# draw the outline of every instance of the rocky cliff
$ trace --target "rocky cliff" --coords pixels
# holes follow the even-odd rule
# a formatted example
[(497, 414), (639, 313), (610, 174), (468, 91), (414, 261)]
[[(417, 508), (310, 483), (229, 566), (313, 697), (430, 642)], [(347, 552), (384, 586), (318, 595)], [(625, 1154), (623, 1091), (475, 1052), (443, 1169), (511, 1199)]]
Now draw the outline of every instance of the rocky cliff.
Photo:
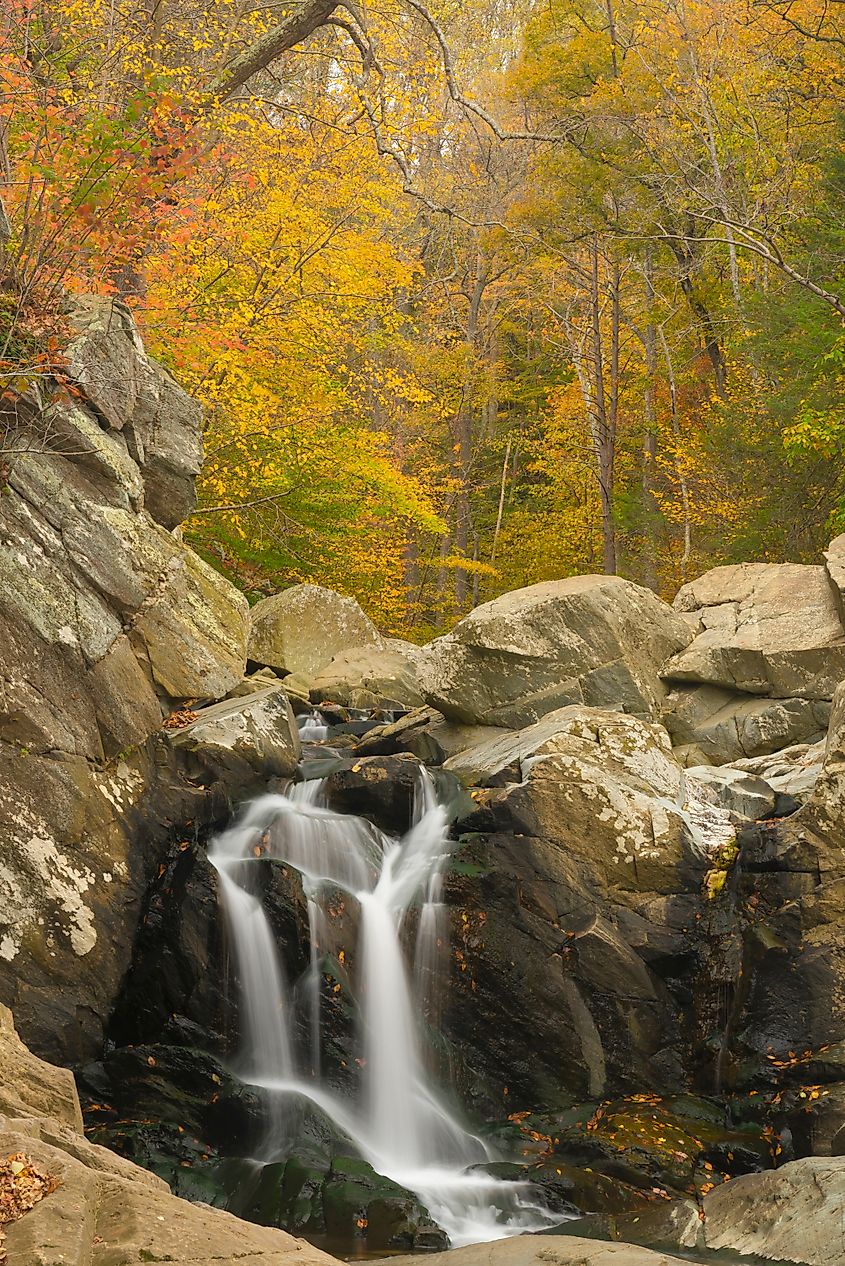
[[(162, 843), (185, 822), (197, 824), (226, 812), (226, 780), (192, 766), (169, 744), (161, 725), (174, 708), (220, 698), (241, 681), (246, 658), (248, 611), (244, 598), (181, 541), (175, 527), (195, 503), (194, 483), (202, 453), (199, 410), (163, 369), (147, 357), (129, 313), (117, 302), (90, 299), (77, 302), (68, 314), (71, 335), (62, 382), (39, 381), (5, 409), (10, 442), (0, 506), (0, 1000), (13, 1007), (20, 1028), (39, 1050), (76, 1062), (100, 1050), (105, 1022), (129, 962), (144, 895), (159, 862)], [(295, 762), (295, 737), (288, 732), (287, 773)]]

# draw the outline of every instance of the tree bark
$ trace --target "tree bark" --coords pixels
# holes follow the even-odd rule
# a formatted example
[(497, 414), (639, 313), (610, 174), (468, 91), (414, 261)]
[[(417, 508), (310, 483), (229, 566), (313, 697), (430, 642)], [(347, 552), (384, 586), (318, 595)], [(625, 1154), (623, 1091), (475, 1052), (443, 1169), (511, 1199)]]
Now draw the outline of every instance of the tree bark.
[(306, 0), (301, 6), (275, 27), (263, 35), (222, 69), (208, 87), (211, 100), (224, 100), (232, 96), (256, 74), (265, 69), (281, 55), (303, 41), (325, 24), (339, 6), (338, 0)]

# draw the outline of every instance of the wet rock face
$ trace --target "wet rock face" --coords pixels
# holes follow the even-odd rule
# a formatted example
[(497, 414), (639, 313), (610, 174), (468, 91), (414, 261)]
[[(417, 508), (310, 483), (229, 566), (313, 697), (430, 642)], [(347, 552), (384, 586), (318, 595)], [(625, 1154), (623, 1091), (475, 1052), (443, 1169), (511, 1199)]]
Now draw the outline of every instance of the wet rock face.
[(388, 834), (401, 835), (407, 831), (411, 823), (414, 800), (419, 781), (419, 764), (413, 757), (402, 755), (390, 757), (366, 757), (332, 774), (328, 778), (328, 794), (330, 806), (336, 811), (365, 817)]

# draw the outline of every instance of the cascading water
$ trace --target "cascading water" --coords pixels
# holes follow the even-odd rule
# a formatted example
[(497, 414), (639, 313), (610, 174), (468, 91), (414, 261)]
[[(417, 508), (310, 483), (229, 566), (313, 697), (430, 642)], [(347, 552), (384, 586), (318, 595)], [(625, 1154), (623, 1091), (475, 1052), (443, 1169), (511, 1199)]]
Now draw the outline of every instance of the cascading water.
[(298, 729), (301, 740), (305, 742), (314, 742), (323, 740), (327, 737), (329, 728), (325, 723), (320, 712), (315, 709), (309, 713), (301, 715), (297, 720)]
[[(392, 839), (361, 818), (334, 813), (322, 804), (322, 784), (316, 780), (295, 784), (286, 795), (266, 795), (254, 802), (236, 824), (213, 841), (208, 855), (220, 876), (220, 894), (232, 936), (243, 996), (241, 1077), (260, 1088), (268, 1103), (268, 1125), (261, 1161), (284, 1154), (285, 1105), (308, 1100), (332, 1119), (375, 1170), (416, 1193), (455, 1246), (548, 1228), (561, 1220), (534, 1200), (528, 1183), (502, 1181), (472, 1169), (497, 1159), (486, 1142), (466, 1128), (429, 1078), (418, 1017), (424, 997), (434, 996), (443, 923), (442, 872), (449, 855), (446, 810), (438, 803), (429, 774), (421, 769), (411, 830), (401, 839)], [(320, 1082), (320, 961), (330, 902), (338, 891), (356, 901), (360, 910), (359, 993), (362, 1000), (362, 1092), (359, 1103), (345, 1099)], [(308, 908), (311, 954), (303, 989), (310, 1035), (309, 1050), (299, 1068), (294, 1051), (292, 997), (256, 887), (255, 859), (268, 857), (296, 869), (301, 877)], [(401, 933), (409, 909), (422, 900), (412, 972), (405, 966)]]

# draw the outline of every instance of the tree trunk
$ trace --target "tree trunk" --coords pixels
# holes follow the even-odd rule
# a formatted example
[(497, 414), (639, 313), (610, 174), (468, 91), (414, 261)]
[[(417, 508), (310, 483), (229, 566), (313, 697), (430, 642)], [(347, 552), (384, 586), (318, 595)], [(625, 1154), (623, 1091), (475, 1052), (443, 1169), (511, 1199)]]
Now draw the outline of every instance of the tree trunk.
[(603, 335), (601, 325), (601, 295), (598, 240), (593, 239), (591, 257), (591, 314), (594, 427), (594, 438), (600, 495), (603, 566), (606, 574), (615, 574), (617, 569), (616, 541), (613, 508), (616, 412), (618, 405), (618, 277), (612, 296), (613, 325), (611, 337), (610, 398), (606, 393)]

